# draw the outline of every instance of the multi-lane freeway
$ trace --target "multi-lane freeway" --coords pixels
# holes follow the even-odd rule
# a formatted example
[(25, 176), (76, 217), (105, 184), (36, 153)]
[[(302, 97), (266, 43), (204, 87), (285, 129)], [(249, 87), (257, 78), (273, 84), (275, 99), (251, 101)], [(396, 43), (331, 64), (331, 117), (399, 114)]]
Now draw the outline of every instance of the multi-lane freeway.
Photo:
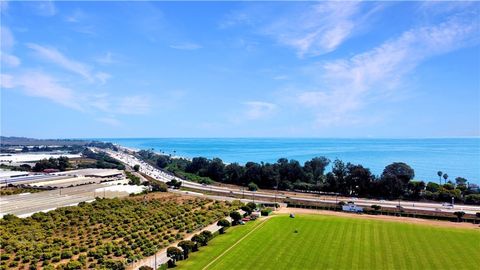
[(452, 213), (456, 211), (463, 211), (468, 214), (474, 214), (480, 211), (480, 206), (460, 205), (453, 206), (449, 205), (445, 206), (441, 203), (414, 202), (408, 201), (397, 201), (377, 200), (357, 198), (348, 198), (342, 197), (322, 196), (303, 193), (284, 192), (278, 193), (274, 191), (268, 192), (252, 192), (239, 187), (221, 187), (213, 185), (204, 185), (189, 181), (184, 180), (164, 172), (141, 160), (130, 154), (108, 150), (94, 149), (97, 151), (104, 151), (112, 157), (124, 163), (129, 166), (139, 165), (141, 172), (161, 181), (166, 182), (175, 179), (182, 182), (183, 187), (194, 189), (194, 190), (219, 194), (226, 196), (240, 196), (246, 198), (250, 198), (258, 200), (276, 201), (281, 202), (287, 199), (292, 199), (298, 201), (324, 203), (336, 203), (341, 200), (344, 201), (349, 201), (353, 200), (357, 205), (369, 207), (374, 204), (379, 205), (383, 208), (396, 208), (400, 206), (406, 209), (422, 211), (443, 212)]
[(38, 212), (46, 212), (61, 207), (76, 205), (81, 202), (93, 201), (97, 197), (107, 198), (128, 196), (130, 192), (119, 190), (115, 190), (116, 186), (111, 183), (105, 183), (101, 184), (92, 184), (41, 192), (35, 193), (27, 193), (0, 197), (0, 217), (2, 217), (6, 214), (13, 214), (19, 217), (26, 217)]

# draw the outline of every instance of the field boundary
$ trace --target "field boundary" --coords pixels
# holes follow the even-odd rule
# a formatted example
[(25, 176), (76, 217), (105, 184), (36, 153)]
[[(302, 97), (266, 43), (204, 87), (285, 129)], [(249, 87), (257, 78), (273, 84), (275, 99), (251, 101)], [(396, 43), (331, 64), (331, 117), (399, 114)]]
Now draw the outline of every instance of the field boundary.
[(408, 217), (390, 216), (382, 215), (360, 214), (344, 212), (334, 211), (315, 209), (293, 208), (281, 208), (274, 213), (279, 214), (284, 214), (284, 215), (292, 213), (297, 214), (318, 215), (331, 216), (335, 216), (339, 217), (348, 218), (367, 219), (380, 221), (405, 223), (418, 225), (449, 228), (467, 229), (480, 230), (479, 224), (474, 224), (467, 222), (454, 222), (439, 220), (435, 220), (416, 218)]
[(266, 222), (271, 216), (269, 216), (262, 220), (260, 224), (259, 224), (250, 231), (240, 239), (223, 252), (214, 259), (208, 264), (204, 267), (203, 266), (202, 270), (205, 270), (215, 262), (223, 256), (228, 252), (242, 241), (252, 233), (254, 232), (264, 225)]

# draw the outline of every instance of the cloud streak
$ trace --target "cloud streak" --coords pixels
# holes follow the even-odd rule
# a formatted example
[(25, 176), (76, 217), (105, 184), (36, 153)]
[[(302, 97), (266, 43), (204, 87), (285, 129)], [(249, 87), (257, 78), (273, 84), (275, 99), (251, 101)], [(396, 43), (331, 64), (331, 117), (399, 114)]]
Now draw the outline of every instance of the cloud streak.
[(1, 63), (9, 67), (16, 67), (20, 65), (21, 63), (20, 59), (11, 53), (15, 44), (15, 39), (9, 28), (5, 26), (0, 26), (0, 34), (1, 40), (0, 55)]
[(244, 103), (246, 107), (245, 116), (246, 118), (252, 120), (256, 120), (269, 117), (274, 113), (277, 107), (275, 104), (261, 101), (249, 101)]
[(33, 43), (27, 43), (26, 46), (32, 50), (40, 57), (45, 60), (57, 65), (62, 68), (66, 70), (81, 76), (91, 83), (97, 81), (104, 85), (110, 77), (111, 78), (110, 74), (103, 72), (98, 72), (94, 73), (92, 67), (86, 64), (69, 58), (56, 49), (54, 48), (43, 46)]
[(312, 74), (322, 74), (318, 80), (323, 82), (315, 87), (323, 89), (318, 91), (304, 91), (297, 95), (298, 103), (314, 110), (317, 116), (317, 123), (321, 126), (344, 124), (359, 121), (353, 114), (371, 103), (391, 97), (402, 83), (405, 76), (413, 70), (425, 60), (438, 55), (447, 53), (466, 46), (478, 44), (480, 31), (478, 23), (471, 17), (455, 16), (437, 25), (415, 28), (405, 32), (396, 38), (385, 42), (379, 46), (369, 51), (355, 55), (350, 58), (319, 63), (309, 68)]
[[(335, 50), (348, 39), (357, 34), (368, 24), (370, 17), (383, 7), (383, 4), (371, 3), (363, 3), (359, 1), (344, 2), (330, 1), (315, 3), (288, 3), (288, 10), (276, 9), (276, 5), (268, 5), (254, 4), (255, 9), (249, 9), (237, 12), (229, 15), (228, 19), (220, 24), (221, 28), (231, 27), (238, 24), (241, 24), (253, 27), (257, 33), (271, 38), (283, 45), (293, 48), (299, 57), (306, 57), (317, 56), (331, 52)], [(270, 9), (275, 9), (273, 13)], [(266, 11), (261, 13), (259, 10)]]
[(83, 77), (89, 81), (93, 81), (93, 76), (91, 73), (91, 68), (87, 65), (77, 61), (68, 58), (56, 49), (43, 46), (33, 43), (27, 43), (27, 47), (31, 49), (37, 53), (37, 55), (46, 60), (58, 65), (63, 68), (67, 70), (77, 74)]
[(170, 48), (181, 50), (196, 50), (202, 48), (202, 46), (198, 44), (186, 42), (184, 43), (179, 43), (170, 45)]
[(13, 76), (9, 74), (1, 74), (2, 88), (10, 89), (17, 88), (22, 90), (25, 94), (29, 96), (45, 98), (63, 106), (80, 111), (85, 111), (81, 104), (81, 100), (72, 89), (63, 86), (54, 78), (45, 73), (33, 71), (24, 73), (18, 76)]

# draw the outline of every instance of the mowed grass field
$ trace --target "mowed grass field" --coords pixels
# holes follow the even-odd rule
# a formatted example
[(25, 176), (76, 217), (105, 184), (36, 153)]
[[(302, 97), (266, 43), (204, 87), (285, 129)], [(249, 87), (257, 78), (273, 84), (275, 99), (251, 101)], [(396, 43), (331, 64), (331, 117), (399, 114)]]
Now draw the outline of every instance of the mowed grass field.
[(387, 221), (315, 215), (298, 215), (293, 219), (285, 215), (278, 215), (263, 221), (257, 221), (228, 229), (226, 234), (218, 236), (198, 252), (191, 254), (187, 260), (179, 262), (177, 269), (336, 269), (480, 269), (480, 230), (446, 228)]

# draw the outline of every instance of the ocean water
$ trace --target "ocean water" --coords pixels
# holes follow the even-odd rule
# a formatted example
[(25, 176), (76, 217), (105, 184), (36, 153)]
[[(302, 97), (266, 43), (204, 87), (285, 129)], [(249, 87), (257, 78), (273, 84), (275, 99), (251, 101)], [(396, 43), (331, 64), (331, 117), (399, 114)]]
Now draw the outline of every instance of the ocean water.
[(385, 166), (393, 162), (404, 162), (410, 165), (415, 171), (415, 179), (426, 181), (438, 181), (437, 171), (441, 170), (449, 175), (449, 179), (453, 181), (458, 176), (464, 177), (472, 183), (480, 184), (480, 138), (417, 139), (337, 139), (303, 138), (131, 138), (127, 139), (111, 138), (105, 138), (101, 141), (107, 141), (138, 149), (153, 149), (158, 152), (191, 158), (201, 156), (210, 158), (217, 157), (228, 163), (236, 162), (243, 164), (249, 161), (262, 162), (274, 162), (283, 157), (303, 162), (317, 156), (324, 156), (332, 160), (337, 158), (344, 161), (364, 165), (377, 175), (381, 174)]

